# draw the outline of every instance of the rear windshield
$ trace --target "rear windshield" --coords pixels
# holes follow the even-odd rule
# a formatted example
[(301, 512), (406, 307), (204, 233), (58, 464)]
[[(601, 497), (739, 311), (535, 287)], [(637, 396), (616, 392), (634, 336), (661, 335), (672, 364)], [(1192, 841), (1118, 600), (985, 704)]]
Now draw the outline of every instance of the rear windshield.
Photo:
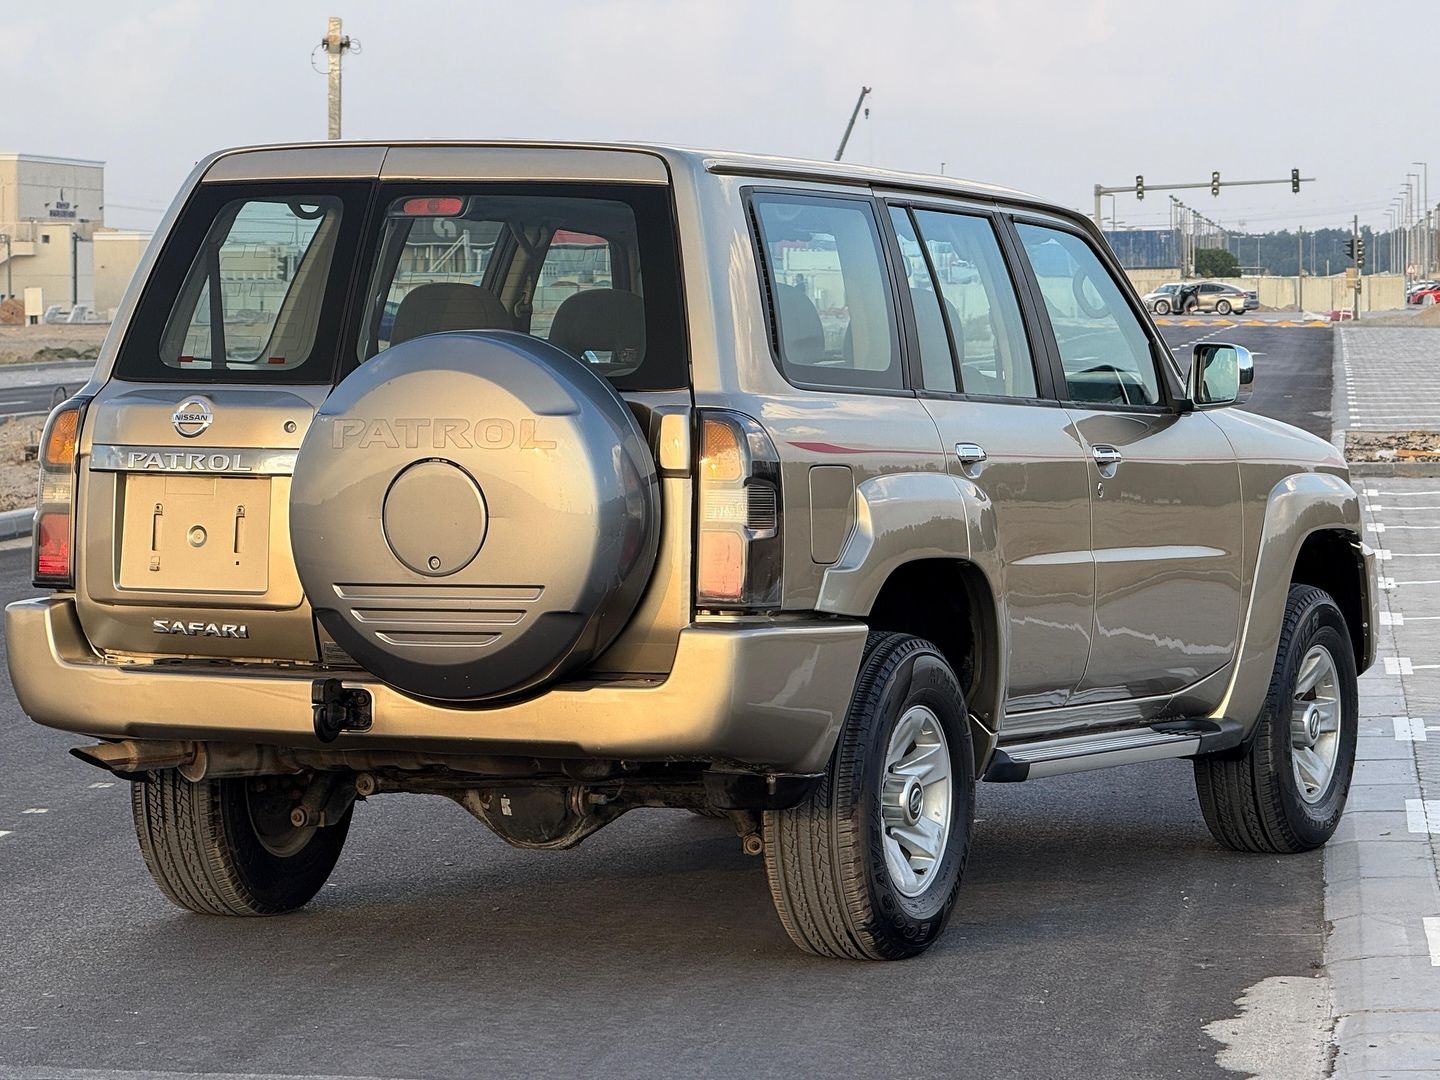
[(587, 184), (404, 184), (333, 183), (284, 185), (202, 184), (164, 247), (120, 351), (117, 373), (124, 378), (198, 381), (328, 382), (393, 345), (430, 334), (467, 329), (509, 330), (543, 339), (575, 356), (622, 389), (655, 390), (685, 386), (688, 379), (678, 257), (668, 189), (655, 186)]

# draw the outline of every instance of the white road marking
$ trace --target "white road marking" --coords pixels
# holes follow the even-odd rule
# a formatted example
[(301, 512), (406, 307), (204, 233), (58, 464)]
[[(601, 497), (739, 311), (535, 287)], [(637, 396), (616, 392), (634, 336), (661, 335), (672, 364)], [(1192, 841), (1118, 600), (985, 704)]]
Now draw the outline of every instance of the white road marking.
[(1368, 496), (1377, 496), (1410, 498), (1424, 496), (1440, 496), (1440, 490), (1416, 491), (1385, 491), (1371, 488), (1367, 488), (1364, 493)]
[[(1378, 577), (1378, 586), (1381, 591), (1394, 591), (1398, 584), (1394, 577), (1382, 577)], [(1440, 579), (1432, 582), (1406, 582), (1402, 584), (1440, 584)]]
[(1440, 832), (1440, 800), (1406, 799), (1407, 828), (1409, 832), (1431, 834)]
[(0, 830), (0, 839), (7, 836), (12, 835), (12, 831)]
[(1396, 741), (1409, 742), (1428, 741), (1427, 728), (1423, 719), (1404, 716), (1394, 716), (1392, 720)]
[(91, 789), (96, 789), (109, 788), (115, 786), (113, 782), (96, 782), (87, 786)]
[(22, 811), (22, 814), (44, 814), (49, 812), (48, 808), (29, 808)]
[(1440, 967), (1440, 917), (1424, 917), (1423, 922), (1428, 944), (1432, 966)]
[(1414, 673), (1411, 658), (1407, 657), (1384, 657), (1384, 665), (1386, 674), (1393, 675), (1406, 675)]
[(1387, 531), (1387, 525), (1383, 522), (1364, 523), (1364, 530), (1368, 532), (1383, 533)]
[(1400, 626), (1405, 624), (1405, 617), (1402, 613), (1380, 612), (1379, 615), (1380, 625), (1385, 626)]
[(1392, 553), (1386, 549), (1376, 549), (1375, 554), (1377, 561), (1387, 561), (1391, 559)]

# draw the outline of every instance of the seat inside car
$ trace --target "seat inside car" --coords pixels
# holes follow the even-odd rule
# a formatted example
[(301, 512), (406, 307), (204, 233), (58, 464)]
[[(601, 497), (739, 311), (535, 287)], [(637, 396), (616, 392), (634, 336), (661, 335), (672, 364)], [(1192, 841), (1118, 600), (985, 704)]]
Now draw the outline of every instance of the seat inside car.
[(463, 283), (439, 282), (420, 285), (405, 295), (396, 311), (390, 339), (391, 345), (429, 334), (455, 330), (500, 329), (515, 330), (515, 320), (498, 297), (484, 287)]
[(816, 306), (800, 286), (776, 283), (774, 289), (778, 311), (780, 331), (784, 339), (784, 352), (793, 362), (803, 364), (818, 364), (825, 360), (825, 343), (823, 326)]
[(636, 293), (611, 288), (595, 288), (578, 292), (566, 299), (555, 312), (548, 337), (550, 343), (583, 360), (589, 352), (592, 362), (629, 370), (638, 366), (644, 356), (645, 342), (644, 300)]

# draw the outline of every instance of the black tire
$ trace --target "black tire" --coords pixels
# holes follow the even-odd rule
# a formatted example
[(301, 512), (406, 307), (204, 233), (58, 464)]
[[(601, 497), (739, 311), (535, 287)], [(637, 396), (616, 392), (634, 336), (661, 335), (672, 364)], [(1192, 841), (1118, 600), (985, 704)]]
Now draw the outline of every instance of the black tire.
[[(281, 828), (293, 802), (287, 797), (263, 818), (270, 827), (268, 848), (251, 813), (252, 797), (259, 808), (264, 795), (253, 791), (250, 779), (227, 779), (190, 782), (171, 770), (148, 773), (146, 781), (132, 783), (132, 807), (138, 839), (147, 868), (166, 896), (179, 907), (202, 914), (242, 916), (275, 915), (300, 908), (316, 895), (332, 872), (345, 841), (351, 818), (350, 810), (335, 826), (295, 831), (288, 839)], [(272, 788), (290, 782), (283, 778), (259, 778)], [(294, 849), (276, 854), (289, 845)]]
[[(851, 703), (824, 779), (806, 800), (791, 809), (764, 813), (763, 832), (767, 874), (776, 910), (791, 939), (804, 951), (828, 957), (873, 960), (903, 959), (921, 953), (939, 937), (956, 903), (973, 832), (975, 797), (974, 755), (962, 689), (945, 657), (930, 642), (898, 633), (870, 633)], [(918, 895), (907, 896), (897, 888), (885, 858), (880, 792), (887, 746), (900, 718), (915, 705), (926, 705), (939, 721), (949, 753), (951, 787), (948, 841)]]
[(1231, 314), (1232, 309), (1230, 303), (1225, 300), (1219, 300), (1216, 306), (1216, 313), (1222, 316), (1227, 316)]
[(1161, 316), (1169, 314), (1171, 310), (1169, 302), (1165, 300), (1160, 300), (1155, 302), (1154, 307), (1154, 313)]
[[(1333, 835), (1344, 809), (1353, 772), (1358, 730), (1358, 687), (1352, 642), (1342, 613), (1328, 593), (1310, 586), (1290, 587), (1275, 666), (1264, 708), (1245, 756), (1199, 757), (1194, 763), (1196, 786), (1202, 811), (1210, 831), (1220, 843), (1235, 850), (1271, 853), (1297, 853), (1320, 847)], [(1305, 801), (1292, 766), (1291, 704), (1298, 672), (1308, 652), (1318, 644), (1329, 652), (1335, 664), (1341, 710), (1336, 766), (1322, 796), (1314, 801)]]

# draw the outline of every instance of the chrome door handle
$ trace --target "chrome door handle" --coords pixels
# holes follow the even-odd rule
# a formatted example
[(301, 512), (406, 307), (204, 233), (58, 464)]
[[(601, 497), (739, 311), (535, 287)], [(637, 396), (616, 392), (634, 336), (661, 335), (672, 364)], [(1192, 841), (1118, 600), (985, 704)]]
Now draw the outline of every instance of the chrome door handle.
[(1112, 446), (1103, 444), (1093, 446), (1092, 451), (1095, 462), (1102, 468), (1112, 468), (1117, 465), (1123, 460), (1123, 456), (1119, 450)]
[(960, 463), (967, 465), (980, 464), (988, 459), (987, 453), (983, 447), (974, 443), (958, 443), (955, 447), (955, 454)]

